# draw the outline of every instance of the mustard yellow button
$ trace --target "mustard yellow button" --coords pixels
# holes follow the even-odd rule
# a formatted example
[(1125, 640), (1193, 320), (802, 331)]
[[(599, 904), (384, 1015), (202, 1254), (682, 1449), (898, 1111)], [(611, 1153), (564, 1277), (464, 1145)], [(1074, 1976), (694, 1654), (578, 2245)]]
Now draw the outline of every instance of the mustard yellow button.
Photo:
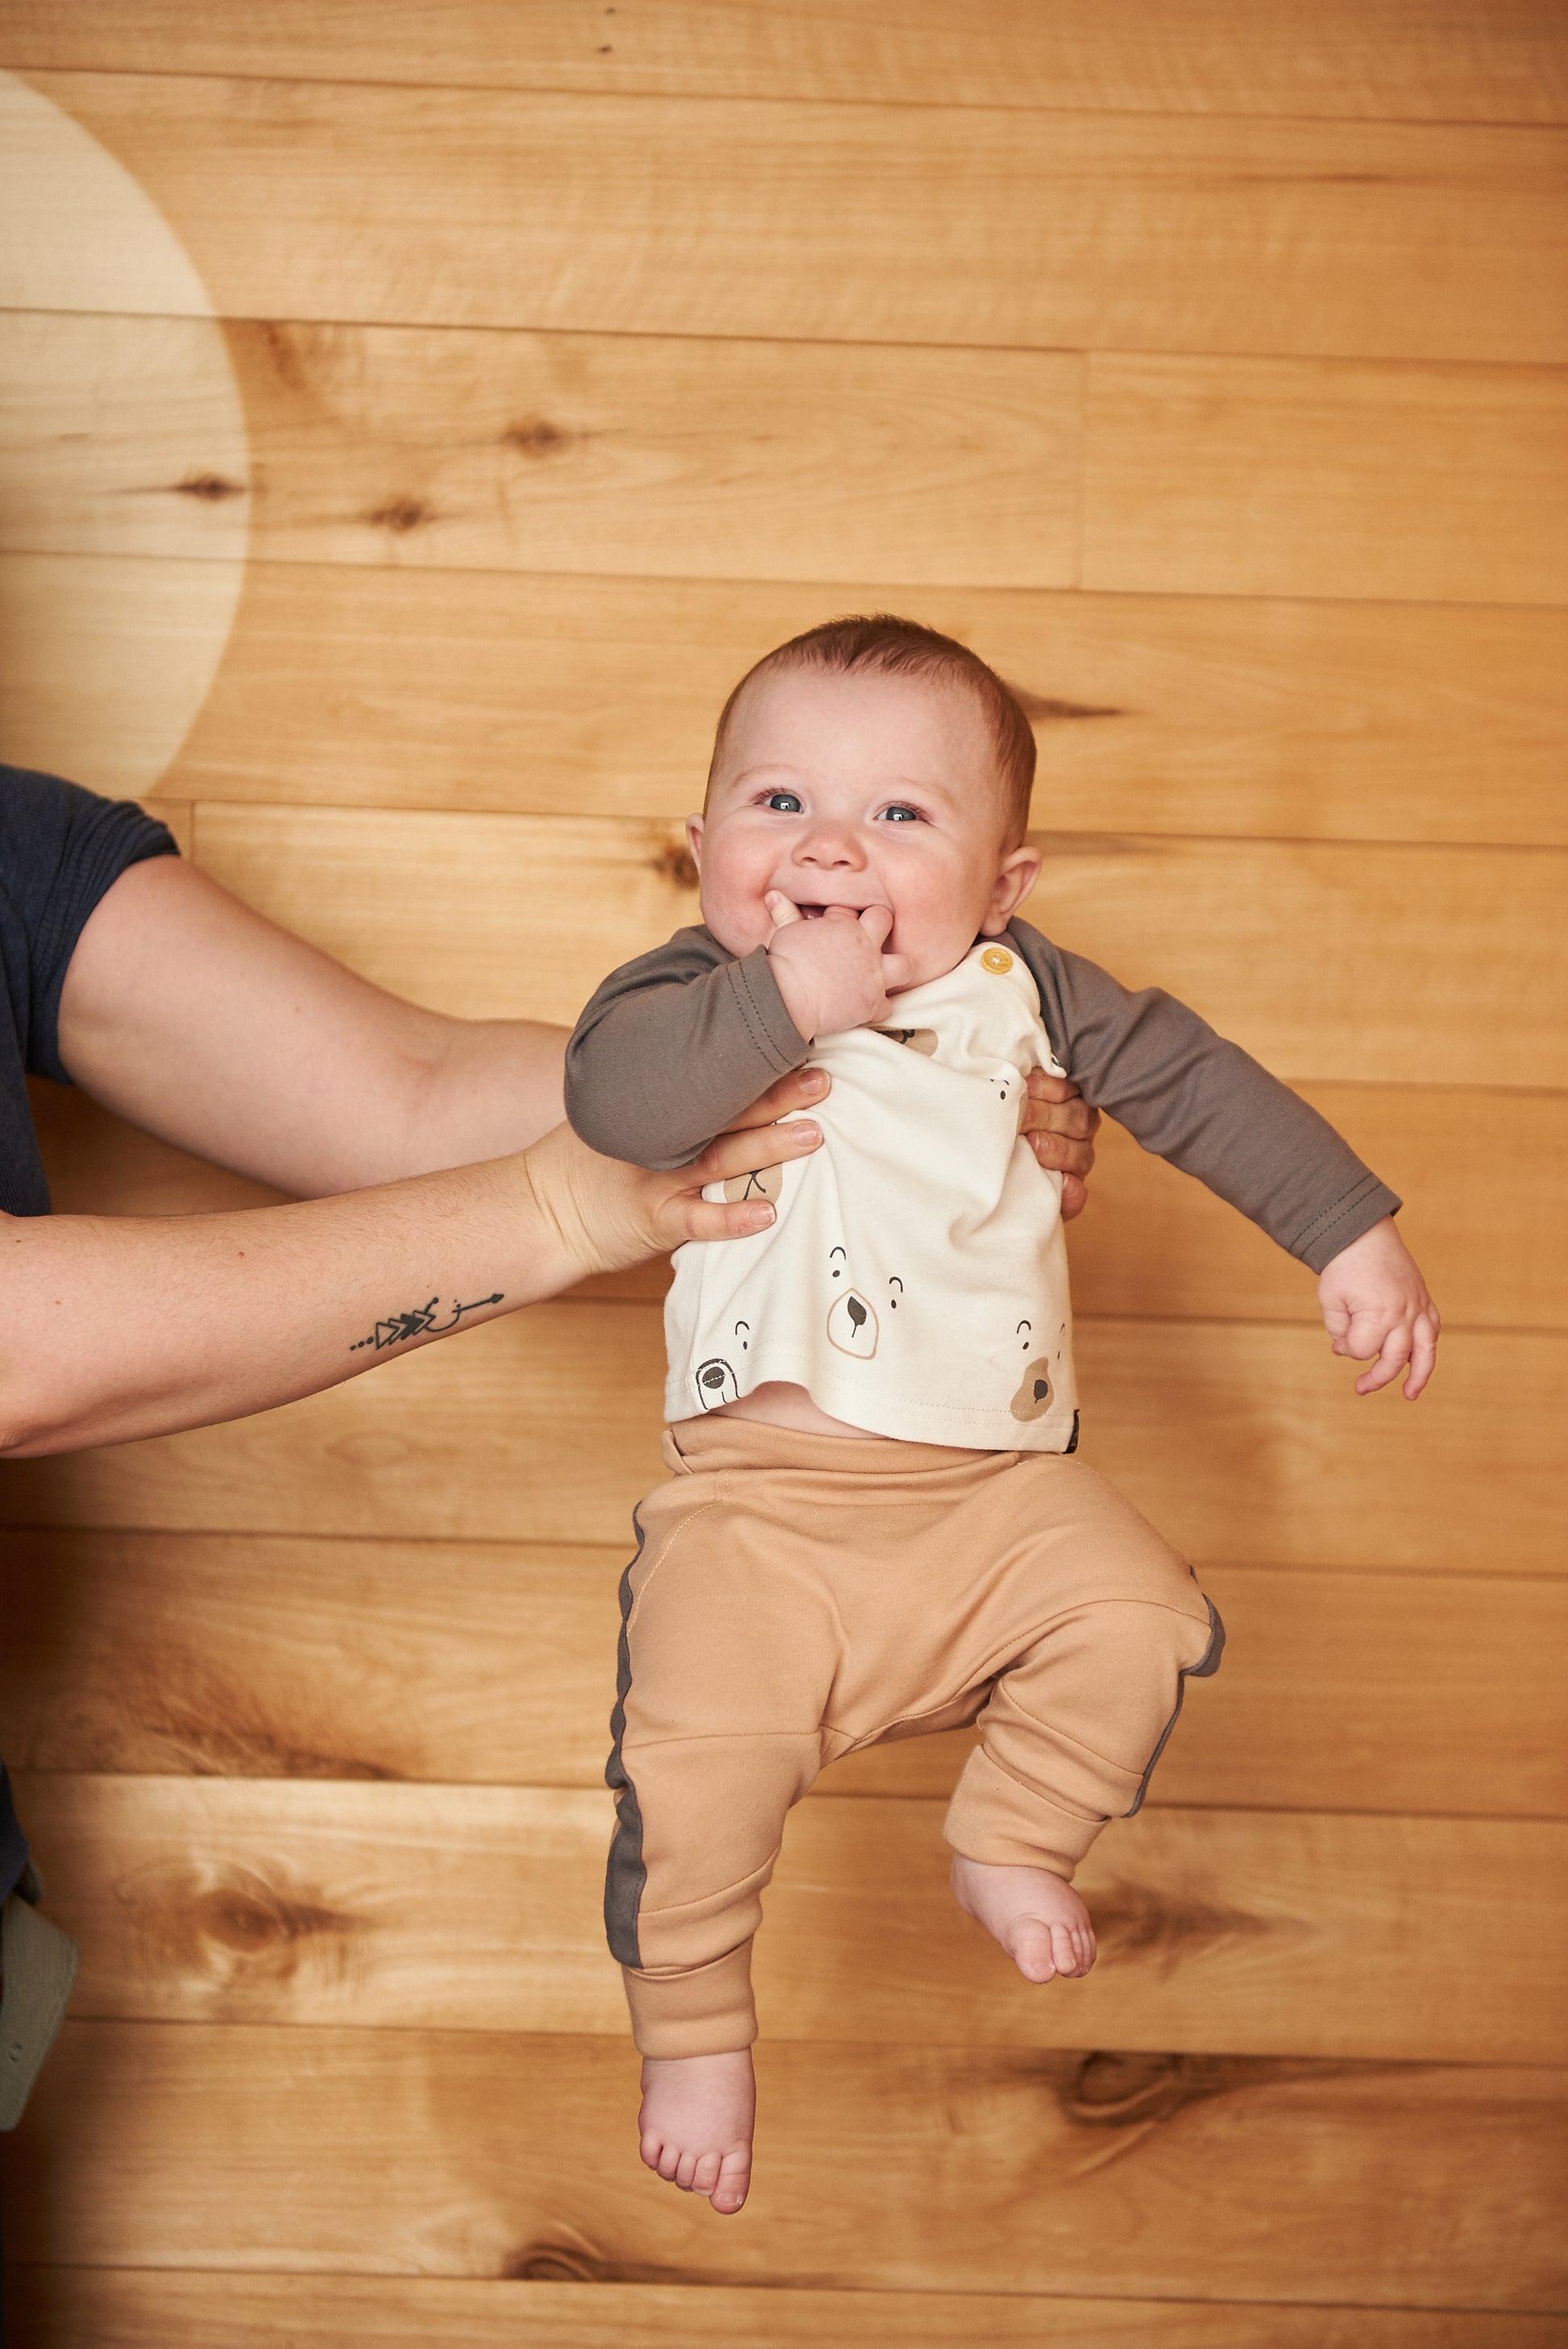
[(988, 972), (999, 975), (1007, 973), (1013, 968), (1013, 957), (1006, 950), (998, 947), (992, 947), (985, 950), (981, 957), (981, 967)]

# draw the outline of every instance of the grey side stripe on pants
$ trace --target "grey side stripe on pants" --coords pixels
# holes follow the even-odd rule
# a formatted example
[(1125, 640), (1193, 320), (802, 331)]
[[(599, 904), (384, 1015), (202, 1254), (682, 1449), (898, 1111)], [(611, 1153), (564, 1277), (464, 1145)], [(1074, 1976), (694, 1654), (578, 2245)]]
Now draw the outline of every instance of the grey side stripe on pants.
[(628, 1624), (633, 1603), (632, 1575), (642, 1553), (645, 1537), (638, 1516), (633, 1512), (637, 1547), (619, 1583), (621, 1627), (618, 1645), (616, 1701), (611, 1717), (613, 1746), (605, 1769), (605, 1782), (616, 1794), (616, 1824), (607, 1860), (604, 1899), (604, 1920), (611, 1954), (624, 1966), (641, 1967), (637, 1919), (647, 1874), (643, 1857), (643, 1826), (635, 1789), (624, 1767), (622, 1751), (625, 1724), (624, 1706), (631, 1684)]
[(1210, 1677), (1218, 1670), (1225, 1641), (1224, 1625), (1212, 1602), (1204, 1595), (1210, 1623), (1210, 1637), (1202, 1657), (1194, 1664), (1181, 1669), (1178, 1675), (1176, 1703), (1143, 1774), (1134, 1800), (1125, 1816), (1134, 1816), (1142, 1806), (1153, 1771), (1180, 1718), (1187, 1679)]

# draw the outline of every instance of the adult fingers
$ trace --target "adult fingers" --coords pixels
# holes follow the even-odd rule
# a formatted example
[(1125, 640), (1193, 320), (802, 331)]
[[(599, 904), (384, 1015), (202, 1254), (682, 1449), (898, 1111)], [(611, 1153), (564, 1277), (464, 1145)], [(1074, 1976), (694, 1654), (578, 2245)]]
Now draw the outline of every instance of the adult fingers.
[(1031, 1081), (1019, 1130), (1027, 1133), (1053, 1133), (1088, 1140), (1098, 1131), (1101, 1115), (1077, 1096), (1042, 1097), (1036, 1093)]
[(1082, 1212), (1088, 1202), (1087, 1185), (1078, 1175), (1064, 1173), (1060, 1201), (1060, 1213), (1063, 1223), (1072, 1220)]
[[(823, 1070), (809, 1066), (794, 1071), (776, 1081), (759, 1098), (730, 1123), (726, 1133), (732, 1134), (768, 1125), (799, 1109), (820, 1100), (830, 1088), (830, 1079)], [(750, 1171), (757, 1164), (775, 1162), (753, 1160), (748, 1164), (727, 1168), (726, 1172)], [(717, 1179), (706, 1174), (702, 1180)]]
[(782, 1122), (719, 1135), (690, 1167), (683, 1170), (682, 1190), (696, 1189), (808, 1154), (820, 1144), (821, 1130), (814, 1120), (791, 1117)]
[(1029, 1143), (1038, 1164), (1047, 1170), (1087, 1178), (1095, 1164), (1096, 1154), (1092, 1142), (1049, 1131), (1028, 1132)]
[(669, 1208), (667, 1220), (673, 1227), (665, 1237), (665, 1245), (672, 1248), (685, 1241), (719, 1241), (748, 1237), (769, 1227), (776, 1212), (769, 1202), (716, 1203), (683, 1196)]
[(1439, 1331), (1435, 1307), (1418, 1316), (1413, 1328), (1409, 1371), (1402, 1391), (1406, 1400), (1415, 1401), (1429, 1381), (1435, 1368), (1438, 1341)]
[(1026, 1081), (1029, 1093), (1039, 1099), (1058, 1102), (1078, 1097), (1079, 1089), (1070, 1078), (1037, 1067), (1029, 1071)]

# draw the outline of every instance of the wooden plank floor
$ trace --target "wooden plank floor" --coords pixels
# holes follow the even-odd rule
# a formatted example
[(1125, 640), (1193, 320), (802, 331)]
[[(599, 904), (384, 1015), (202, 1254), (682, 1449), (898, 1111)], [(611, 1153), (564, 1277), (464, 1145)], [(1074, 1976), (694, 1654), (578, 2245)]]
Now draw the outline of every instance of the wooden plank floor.
[[(1164, 1809), (1108, 1829), (1077, 1878), (1096, 1916), (1104, 1961), (1083, 1982), (1030, 1986), (945, 1897), (940, 1803), (868, 1797), (805, 1804), (790, 1819), (757, 1956), (758, 2004), (766, 2038), (901, 2045), (1062, 2046), (1424, 2061), (1568, 2062), (1568, 1972), (1555, 1928), (1568, 1888), (1568, 1824)], [(193, 2023), (252, 2022), (624, 2035), (620, 1977), (603, 1944), (602, 1896), (610, 1798), (600, 1791), (63, 1776), (19, 1783), (57, 1914), (83, 1947), (78, 2016)], [(1452, 1995), (1456, 1955), (1506, 1946), (1507, 1971), (1480, 1966), (1460, 2003)]]
[[(28, 72), (28, 85), (80, 124), (136, 177), (179, 230), (222, 316), (1008, 347), (1560, 363), (1568, 357), (1568, 302), (1561, 292), (1567, 138), (1556, 129), (872, 105), (689, 98), (540, 95), (426, 87), (414, 105), (397, 88), (149, 74)], [(941, 235), (929, 233), (933, 189), (940, 190)]]
[[(610, 2037), (88, 2021), (67, 2023), (29, 2121), (31, 2161), (7, 2168), (7, 2231), (15, 2256), (88, 2265), (478, 2276), (527, 2273), (562, 2256), (589, 2278), (1081, 2294), (1115, 2271), (1119, 2297), (1191, 2299), (1211, 2292), (1219, 2271), (1236, 2300), (1549, 2312), (1563, 2305), (1564, 2220), (1559, 2147), (1568, 2074), (1538, 2065), (1508, 2068), (767, 2042), (758, 2056), (764, 2168), (742, 2227), (716, 2227), (710, 2213), (627, 2164), (624, 2137), (637, 2071), (632, 2050)], [(1399, 2210), (1399, 2251), (1390, 2258), (1389, 2206)]]
[[(0, 1660), (0, 1710), (12, 1766), (44, 1773), (177, 1773), (248, 1779), (404, 1780), (542, 1787), (602, 1787), (617, 1621), (615, 1590), (627, 1549), (486, 1543), (12, 1530), (0, 1560), (0, 1607), (9, 1631)], [(1388, 1573), (1225, 1565), (1202, 1573), (1230, 1633), (1223, 1671), (1191, 1702), (1150, 1785), (1149, 1805), (1464, 1816), (1568, 1817), (1568, 1754), (1561, 1736), (1560, 1656), (1568, 1624), (1568, 1579), (1463, 1573)], [(971, 1743), (967, 1732), (875, 1748), (834, 1764), (819, 1783), (822, 1795), (946, 1795)]]
[[(215, 686), (159, 790), (190, 799), (523, 813), (680, 818), (699, 803), (717, 707), (751, 660), (830, 611), (892, 605), (973, 642), (1026, 697), (1041, 743), (1035, 822), (1056, 832), (1568, 845), (1560, 748), (1568, 719), (1568, 613), (1545, 608), (964, 589), (887, 578), (789, 585), (404, 569), (401, 539), (374, 566), (263, 563), (251, 569)], [(226, 590), (221, 570), (192, 558), (12, 553), (0, 564), (13, 661), (0, 683), (0, 719), (14, 757), (60, 763), (108, 792), (139, 792), (136, 711), (157, 709), (159, 667)], [(90, 633), (98, 653), (87, 678), (59, 650), (67, 630)]]
[[(597, 1917), (615, 1594), (632, 1502), (656, 1475), (664, 1266), (650, 1266), (249, 1423), (0, 1471), (0, 1731), (59, 1913), (84, 1942), (81, 1992), (22, 2132), (1, 2144), (11, 2341), (38, 2349), (328, 2349), (328, 2344), (1068, 2344), (1132, 2349), (1564, 2349), (1565, 1515), (1568, 610), (1561, 513), (1568, 396), (1568, 22), (1544, 0), (448, 0), (0, 2), (0, 754), (153, 802), (206, 871), (384, 984), (460, 1015), (572, 1019), (601, 972), (696, 915), (679, 819), (699, 802), (716, 709), (760, 652), (836, 610), (903, 609), (971, 640), (1019, 689), (1039, 737), (1040, 924), (1130, 982), (1168, 985), (1295, 1081), (1392, 1184), (1449, 1326), (1431, 1392), (1357, 1404), (1316, 1323), (1312, 1278), (1201, 1190), (1109, 1133), (1071, 1253), (1089, 1458), (1186, 1548), (1230, 1627), (1224, 1671), (1193, 1693), (1140, 1817), (1109, 1829), (1084, 1873), (1106, 1952), (1088, 1982), (1030, 1991), (949, 1900), (940, 1822), (972, 1733), (878, 1748), (834, 1766), (792, 1816), (758, 1954), (763, 2098), (757, 2193), (735, 2227), (646, 2178), (631, 2140), (635, 2071)], [(272, 1198), (43, 1083), (35, 1106), (60, 1210), (187, 1213)]]
[[(904, 2349), (979, 2339), (1015, 2348), (1109, 2349), (1562, 2349), (1563, 2322), (1555, 2316), (1495, 2313), (1318, 2308), (937, 2292), (845, 2292), (594, 2282), (342, 2277), (22, 2268), (8, 2278), (9, 2307), (27, 2340), (46, 2339), (53, 2349), (270, 2349), (285, 2334), (291, 2349), (425, 2349), (435, 2340), (452, 2349), (702, 2349), (703, 2344), (747, 2344), (747, 2349)], [(555, 2275), (573, 2271), (568, 2254), (538, 2263)]]

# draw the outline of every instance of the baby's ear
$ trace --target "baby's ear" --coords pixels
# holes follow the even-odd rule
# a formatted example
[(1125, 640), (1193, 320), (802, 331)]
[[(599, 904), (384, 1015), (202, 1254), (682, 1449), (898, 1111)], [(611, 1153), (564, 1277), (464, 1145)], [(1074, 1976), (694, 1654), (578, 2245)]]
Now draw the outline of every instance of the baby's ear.
[(1040, 851), (1026, 842), (1008, 853), (1001, 859), (988, 911), (982, 926), (982, 935), (999, 935), (1036, 885), (1044, 862)]
[(685, 820), (685, 832), (692, 857), (700, 874), (702, 843), (704, 829), (704, 817), (701, 813), (689, 816)]

